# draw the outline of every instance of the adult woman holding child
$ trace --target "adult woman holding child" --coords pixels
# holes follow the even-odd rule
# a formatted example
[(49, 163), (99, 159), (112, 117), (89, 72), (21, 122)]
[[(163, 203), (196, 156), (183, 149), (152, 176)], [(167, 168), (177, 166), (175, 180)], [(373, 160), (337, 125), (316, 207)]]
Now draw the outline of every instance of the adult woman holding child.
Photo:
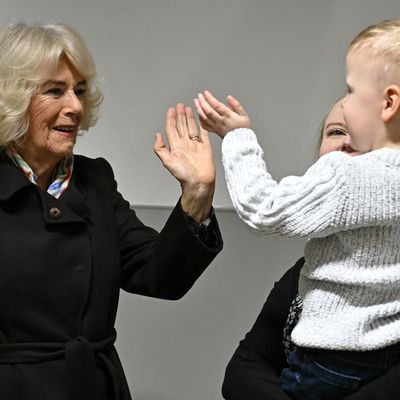
[[(293, 346), (290, 333), (297, 321), (301, 311), (302, 303), (298, 295), (298, 285), (300, 272), (304, 262), (304, 258), (300, 258), (293, 267), (288, 270), (274, 286), (253, 326), (240, 343), (227, 367), (222, 389), (223, 397), (227, 400), (239, 400), (243, 399), (252, 400), (289, 400), (290, 398), (282, 389), (279, 384), (279, 378), (283, 369), (287, 367), (287, 357)], [(332, 108), (321, 125), (318, 147), (319, 156), (335, 151), (341, 151), (353, 156), (359, 154), (349, 145), (350, 141), (339, 100)], [(346, 397), (345, 400), (372, 400), (395, 399), (400, 388), (399, 380), (400, 372), (400, 365), (395, 365), (384, 374), (362, 387), (356, 392)]]
[(3, 27), (0, 32), (0, 217), (2, 228), (0, 234), (0, 398), (10, 400), (127, 400), (131, 397), (114, 344), (116, 333), (114, 328), (120, 288), (133, 293), (167, 299), (178, 299), (186, 293), (223, 246), (218, 227), (212, 209), (215, 175), (211, 150), (206, 133), (187, 123), (185, 107), (181, 104), (168, 111), (166, 129), (170, 148), (166, 147), (159, 133), (154, 149), (165, 166), (181, 184), (182, 194), (168, 221), (160, 233), (144, 225), (118, 191), (111, 167), (104, 159), (91, 159), (73, 154), (78, 131), (89, 129), (96, 121), (101, 94), (95, 83), (96, 71), (94, 63), (83, 41), (75, 31), (64, 25), (33, 25), (17, 24)]

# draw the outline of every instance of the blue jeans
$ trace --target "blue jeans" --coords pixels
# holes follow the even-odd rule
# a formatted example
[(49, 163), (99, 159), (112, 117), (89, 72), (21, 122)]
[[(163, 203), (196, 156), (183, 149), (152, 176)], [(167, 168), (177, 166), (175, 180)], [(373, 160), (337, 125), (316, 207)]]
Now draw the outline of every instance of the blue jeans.
[(308, 349), (300, 348), (290, 353), (288, 359), (289, 367), (283, 370), (280, 377), (280, 384), (283, 390), (292, 398), (298, 400), (338, 400), (354, 392), (361, 386), (381, 375), (392, 365), (400, 361), (400, 343), (382, 349), (364, 352), (348, 351), (336, 351), (316, 349)]

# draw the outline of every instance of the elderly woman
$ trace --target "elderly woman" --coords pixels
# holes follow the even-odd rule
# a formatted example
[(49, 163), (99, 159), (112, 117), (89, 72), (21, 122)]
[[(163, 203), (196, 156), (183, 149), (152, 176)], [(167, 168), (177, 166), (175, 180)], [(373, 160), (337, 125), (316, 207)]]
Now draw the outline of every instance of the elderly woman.
[(0, 233), (0, 398), (10, 400), (117, 400), (131, 399), (121, 364), (113, 344), (116, 338), (114, 326), (120, 288), (132, 293), (167, 299), (178, 299), (186, 293), (223, 246), (211, 205), (214, 188), (215, 172), (207, 134), (186, 121), (186, 111), (182, 104), (168, 111), (166, 128), (169, 148), (158, 133), (155, 150), (163, 163), (181, 183), (182, 195), (161, 233), (145, 226), (118, 191), (111, 167), (104, 159), (90, 159), (73, 153), (78, 132), (94, 125), (102, 95), (95, 84), (96, 70), (91, 57), (78, 33), (63, 25), (21, 25), (4, 26), (0, 32), (0, 220), (3, 228)]
[[(302, 306), (301, 300), (297, 294), (300, 271), (304, 264), (304, 258), (300, 258), (293, 267), (289, 269), (275, 285), (268, 297), (255, 323), (244, 339), (240, 343), (227, 367), (222, 390), (223, 396), (226, 400), (290, 400), (289, 396), (279, 387), (279, 377), (282, 371), (287, 365), (287, 356), (294, 347), (290, 334), (298, 319)], [(339, 101), (332, 108), (321, 125), (318, 147), (320, 156), (333, 151), (340, 151), (356, 157), (358, 153), (349, 145), (350, 140)], [(399, 378), (400, 374), (400, 365), (394, 365), (383, 375), (360, 388), (357, 392), (345, 397), (346, 400), (384, 400), (397, 399), (400, 388)]]

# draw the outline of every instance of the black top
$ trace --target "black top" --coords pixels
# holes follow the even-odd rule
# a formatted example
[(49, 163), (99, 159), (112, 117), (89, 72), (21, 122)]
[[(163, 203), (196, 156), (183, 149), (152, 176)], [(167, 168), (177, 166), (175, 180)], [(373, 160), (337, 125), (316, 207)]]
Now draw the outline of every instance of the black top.
[(13, 400), (131, 400), (130, 394), (114, 343), (117, 335), (114, 328), (120, 289), (137, 294), (172, 300), (180, 299), (189, 289), (222, 248), (222, 241), (217, 222), (214, 217), (208, 226), (215, 243), (210, 247), (196, 235), (178, 202), (160, 233), (142, 223), (119, 192), (111, 167), (103, 158), (94, 160), (75, 155), (73, 174), (69, 186), (58, 200), (30, 182), (5, 154), (0, 153), (0, 322), (0, 399)]
[[(281, 389), (278, 382), (281, 371), (287, 366), (283, 345), (282, 334), (290, 306), (298, 291), (298, 282), (300, 270), (304, 263), (304, 258), (300, 258), (283, 276), (274, 286), (252, 328), (240, 343), (227, 367), (222, 389), (223, 397), (227, 400), (291, 400)], [(400, 384), (400, 364), (392, 367), (383, 375), (362, 387), (355, 393), (345, 398), (347, 400), (387, 400), (399, 398)]]

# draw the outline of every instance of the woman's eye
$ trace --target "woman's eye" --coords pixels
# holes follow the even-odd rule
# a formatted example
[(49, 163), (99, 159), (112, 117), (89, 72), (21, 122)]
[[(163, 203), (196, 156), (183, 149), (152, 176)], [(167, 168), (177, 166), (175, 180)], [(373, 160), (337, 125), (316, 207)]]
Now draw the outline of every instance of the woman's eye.
[(63, 90), (59, 88), (50, 88), (52, 89), (48, 89), (45, 93), (46, 94), (58, 97), (62, 95), (63, 94)]
[(339, 129), (333, 129), (335, 130), (331, 130), (326, 133), (326, 134), (328, 137), (337, 136), (347, 136), (347, 132), (344, 131)]
[(75, 94), (77, 97), (81, 97), (84, 96), (85, 92), (86, 94), (86, 89), (80, 88), (82, 89), (77, 89), (75, 90)]

